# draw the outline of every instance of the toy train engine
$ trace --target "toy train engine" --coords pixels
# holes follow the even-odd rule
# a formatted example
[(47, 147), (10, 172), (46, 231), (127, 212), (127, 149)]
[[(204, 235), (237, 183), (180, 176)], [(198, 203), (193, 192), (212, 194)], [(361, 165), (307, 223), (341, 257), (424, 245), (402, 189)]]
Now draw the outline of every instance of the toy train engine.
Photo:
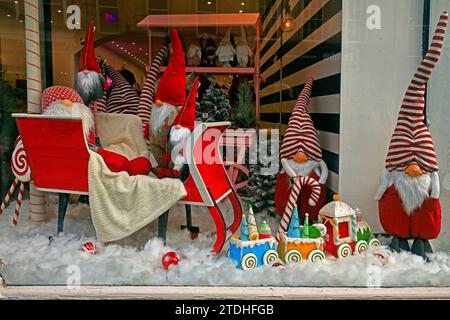
[(372, 237), (370, 227), (366, 222), (362, 220), (362, 215), (349, 205), (340, 200), (340, 196), (336, 195), (333, 198), (334, 201), (329, 203), (322, 208), (319, 213), (319, 221), (326, 227), (327, 231), (325, 238), (325, 250), (336, 257), (343, 258), (351, 255), (352, 253), (357, 254), (361, 254), (367, 250), (369, 246), (380, 246), (379, 240)]

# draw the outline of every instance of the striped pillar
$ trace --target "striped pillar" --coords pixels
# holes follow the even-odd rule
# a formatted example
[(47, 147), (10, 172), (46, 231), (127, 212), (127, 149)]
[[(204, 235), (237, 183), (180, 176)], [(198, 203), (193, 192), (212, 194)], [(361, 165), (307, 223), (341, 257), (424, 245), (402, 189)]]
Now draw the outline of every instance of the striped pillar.
[[(27, 83), (27, 112), (37, 114), (41, 113), (41, 108), (40, 101), (42, 89), (41, 74), (40, 34), (39, 25), (39, 0), (25, 0), (24, 8), (25, 16), (25, 38), (26, 61)], [(43, 221), (47, 219), (46, 200), (46, 194), (37, 190), (32, 180), (30, 183), (30, 218), (34, 221)]]

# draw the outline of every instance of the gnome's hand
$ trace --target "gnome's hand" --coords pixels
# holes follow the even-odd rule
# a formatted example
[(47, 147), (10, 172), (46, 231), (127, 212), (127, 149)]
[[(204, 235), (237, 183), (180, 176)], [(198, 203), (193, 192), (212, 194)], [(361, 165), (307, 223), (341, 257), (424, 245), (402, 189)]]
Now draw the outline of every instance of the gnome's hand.
[(281, 163), (284, 170), (291, 178), (298, 176), (289, 164), (287, 159), (286, 158), (282, 158), (284, 159), (281, 159)]
[(434, 199), (439, 199), (440, 193), (440, 183), (438, 173), (439, 172), (435, 171), (430, 174), (431, 176), (431, 190), (430, 197)]
[(325, 184), (328, 178), (328, 168), (326, 164), (323, 160), (320, 160), (319, 164), (321, 171), (319, 182), (321, 184)]

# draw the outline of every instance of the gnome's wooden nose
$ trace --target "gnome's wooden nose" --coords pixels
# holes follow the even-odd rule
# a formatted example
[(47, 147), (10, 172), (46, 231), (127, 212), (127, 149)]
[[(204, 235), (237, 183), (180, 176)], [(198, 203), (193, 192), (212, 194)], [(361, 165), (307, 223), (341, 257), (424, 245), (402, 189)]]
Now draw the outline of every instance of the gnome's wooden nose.
[(405, 173), (412, 177), (416, 177), (424, 174), (421, 168), (416, 164), (411, 164), (404, 170), (405, 172)]
[(305, 153), (302, 152), (298, 152), (294, 155), (293, 160), (299, 163), (304, 163), (308, 161), (308, 158)]
[(65, 107), (72, 107), (73, 103), (71, 100), (67, 99), (65, 99), (64, 101), (63, 99), (62, 105)]

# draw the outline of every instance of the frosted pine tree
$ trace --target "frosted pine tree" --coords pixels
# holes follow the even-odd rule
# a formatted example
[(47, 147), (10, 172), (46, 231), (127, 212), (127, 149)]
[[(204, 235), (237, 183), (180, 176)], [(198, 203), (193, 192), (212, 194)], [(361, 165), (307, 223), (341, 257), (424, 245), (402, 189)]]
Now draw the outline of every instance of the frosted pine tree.
[(217, 87), (215, 83), (212, 83), (208, 89), (205, 92), (200, 102), (201, 103), (197, 103), (197, 110), (196, 115), (197, 119), (201, 118), (200, 119), (205, 122), (227, 121), (229, 118), (230, 109), (231, 109), (230, 103), (221, 88)]
[[(244, 199), (253, 204), (253, 208), (255, 213), (265, 214), (273, 216), (276, 214), (274, 197), (275, 195), (275, 187), (277, 179), (277, 171), (272, 174), (268, 174), (263, 169), (268, 167), (271, 165), (264, 165), (260, 160), (259, 155), (257, 164), (251, 164), (249, 168), (250, 172), (248, 182), (249, 184), (247, 188), (247, 195)], [(267, 142), (263, 144), (262, 148), (268, 148), (265, 150), (270, 150), (270, 143), (279, 143), (274, 140), (267, 140)], [(278, 152), (271, 158), (278, 162)]]
[(240, 83), (238, 88), (237, 97), (237, 105), (235, 111), (235, 121), (239, 127), (244, 128), (250, 128), (254, 123), (255, 119), (255, 115), (253, 101), (253, 94), (249, 83), (245, 81)]

